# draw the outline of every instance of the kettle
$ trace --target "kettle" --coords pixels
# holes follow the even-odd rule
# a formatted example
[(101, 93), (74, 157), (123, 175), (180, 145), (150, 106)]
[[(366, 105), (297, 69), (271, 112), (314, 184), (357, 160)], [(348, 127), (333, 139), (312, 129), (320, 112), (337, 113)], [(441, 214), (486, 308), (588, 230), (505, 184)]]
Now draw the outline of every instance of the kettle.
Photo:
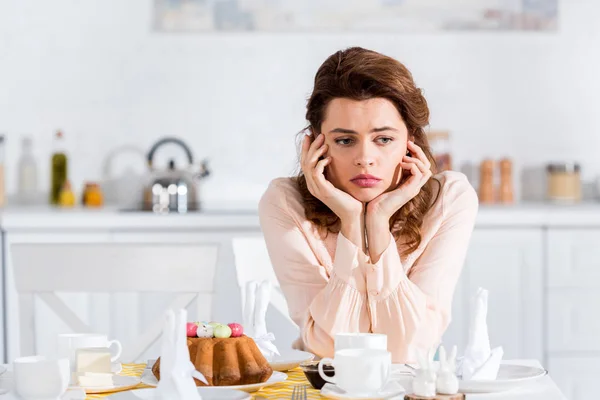
[[(195, 211), (200, 209), (200, 203), (198, 200), (197, 180), (203, 179), (210, 174), (206, 159), (201, 161), (198, 173), (193, 171), (194, 162), (192, 153), (188, 146), (181, 140), (173, 137), (166, 137), (156, 142), (151, 148), (147, 156), (147, 160), (151, 175), (148, 185), (144, 189), (143, 209), (146, 211), (151, 211), (159, 213), (166, 213), (170, 212), (185, 213), (189, 211)], [(168, 143), (173, 143), (178, 145), (185, 151), (188, 161), (188, 166), (184, 169), (178, 169), (175, 165), (175, 161), (171, 159), (166, 170), (158, 171), (153, 166), (153, 159), (156, 152), (161, 146)]]

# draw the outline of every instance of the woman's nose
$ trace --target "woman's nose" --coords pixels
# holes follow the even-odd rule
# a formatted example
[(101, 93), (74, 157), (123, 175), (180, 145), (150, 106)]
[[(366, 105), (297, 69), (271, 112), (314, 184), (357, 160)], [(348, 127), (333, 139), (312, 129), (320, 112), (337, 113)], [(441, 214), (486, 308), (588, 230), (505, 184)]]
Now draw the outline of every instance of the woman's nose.
[(373, 153), (373, 149), (368, 145), (370, 144), (365, 144), (359, 148), (357, 152), (355, 161), (355, 165), (363, 167), (365, 166), (369, 166), (373, 165), (375, 161), (375, 157)]
[(356, 165), (359, 166), (370, 166), (374, 165), (374, 161), (372, 159), (368, 158), (362, 158), (356, 160)]

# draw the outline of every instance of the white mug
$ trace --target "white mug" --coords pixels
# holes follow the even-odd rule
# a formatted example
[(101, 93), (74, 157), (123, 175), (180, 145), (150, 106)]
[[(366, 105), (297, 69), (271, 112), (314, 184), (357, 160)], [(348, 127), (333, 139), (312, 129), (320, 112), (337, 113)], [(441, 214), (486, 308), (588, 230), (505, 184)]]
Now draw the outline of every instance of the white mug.
[[(332, 383), (349, 394), (354, 395), (371, 395), (382, 389), (389, 379), (391, 371), (391, 354), (388, 350), (372, 349), (363, 349), (348, 349), (336, 351), (334, 355), (334, 359), (328, 358), (323, 358), (318, 365), (319, 374), (326, 381)], [(335, 373), (334, 377), (330, 377), (324, 374), (323, 367), (323, 363), (331, 363), (334, 367)]]
[(116, 354), (111, 357), (111, 362), (115, 362), (120, 358), (122, 351), (122, 346), (120, 342), (116, 340), (109, 341), (106, 335), (98, 334), (87, 334), (70, 333), (66, 334), (58, 334), (58, 353), (59, 357), (64, 357), (68, 358), (71, 364), (71, 369), (74, 370), (75, 366), (76, 350), (82, 348), (110, 348), (113, 344), (117, 347)]
[(334, 342), (335, 351), (347, 349), (356, 349), (363, 348), (383, 350), (387, 350), (387, 335), (383, 334), (369, 333), (337, 333)]
[(45, 400), (58, 399), (64, 394), (67, 389), (69, 384), (70, 372), (69, 360), (67, 358), (55, 359), (49, 359), (39, 356), (17, 358), (13, 363), (15, 392), (23, 399), (28, 400)]

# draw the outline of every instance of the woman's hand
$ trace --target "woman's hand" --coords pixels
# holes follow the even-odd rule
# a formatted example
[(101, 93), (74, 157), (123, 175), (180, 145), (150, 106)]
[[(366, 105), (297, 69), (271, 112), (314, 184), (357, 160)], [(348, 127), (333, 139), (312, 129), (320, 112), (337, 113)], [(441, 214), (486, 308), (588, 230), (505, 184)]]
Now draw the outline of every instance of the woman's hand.
[(321, 160), (318, 158), (325, 155), (328, 149), (328, 145), (324, 144), (324, 135), (320, 134), (313, 142), (309, 136), (305, 136), (303, 140), (301, 158), (301, 165), (310, 193), (321, 201), (335, 213), (342, 221), (353, 221), (362, 216), (364, 207), (363, 203), (353, 197), (349, 194), (337, 188), (324, 177), (324, 169), (331, 161), (331, 157), (327, 156)]
[(417, 157), (404, 156), (401, 163), (402, 170), (410, 171), (411, 177), (392, 191), (383, 193), (367, 204), (367, 219), (376, 219), (389, 225), (389, 220), (395, 212), (407, 203), (419, 193), (422, 188), (432, 175), (431, 168), (431, 164), (422, 150), (422, 149), (411, 141), (408, 141), (408, 148), (411, 154)]

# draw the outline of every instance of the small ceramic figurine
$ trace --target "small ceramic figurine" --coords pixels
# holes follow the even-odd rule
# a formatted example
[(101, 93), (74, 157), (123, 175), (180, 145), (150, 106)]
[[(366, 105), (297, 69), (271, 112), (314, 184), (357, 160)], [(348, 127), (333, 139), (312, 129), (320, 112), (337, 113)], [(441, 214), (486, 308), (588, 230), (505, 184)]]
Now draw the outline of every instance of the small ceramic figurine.
[(419, 369), (416, 371), (416, 375), (413, 381), (413, 391), (415, 395), (423, 397), (435, 397), (436, 393), (436, 379), (437, 379), (433, 364), (434, 350), (430, 349), (424, 357), (420, 351), (417, 351), (417, 355), (419, 363)]
[(456, 374), (456, 363), (457, 347), (453, 346), (448, 358), (444, 347), (440, 345), (439, 353), (440, 367), (437, 373), (437, 393), (450, 395), (458, 393), (459, 383)]

